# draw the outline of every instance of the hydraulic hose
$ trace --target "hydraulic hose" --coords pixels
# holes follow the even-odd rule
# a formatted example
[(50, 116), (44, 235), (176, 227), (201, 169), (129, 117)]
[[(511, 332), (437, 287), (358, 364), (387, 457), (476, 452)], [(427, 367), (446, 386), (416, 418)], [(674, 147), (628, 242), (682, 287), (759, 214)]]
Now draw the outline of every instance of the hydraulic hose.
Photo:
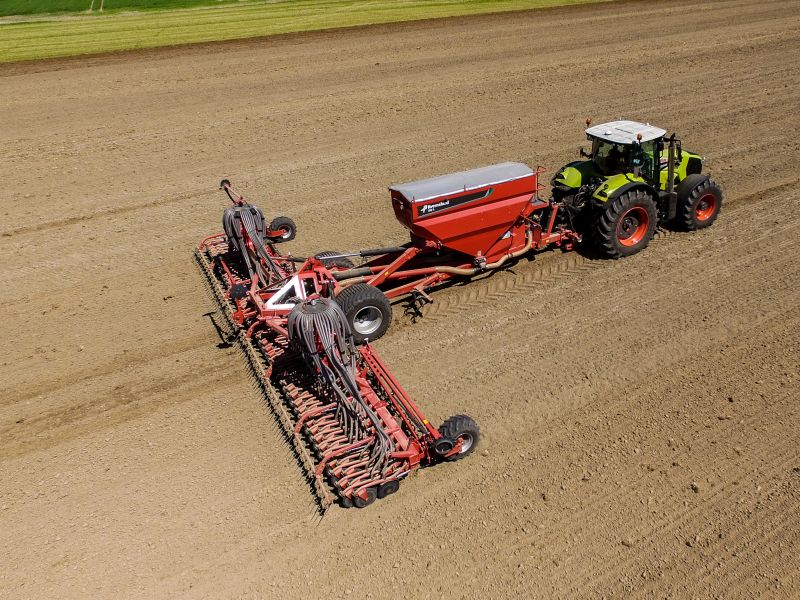
[(242, 204), (227, 208), (223, 214), (223, 226), (224, 230), (233, 250), (237, 250), (242, 254), (251, 277), (256, 272), (262, 282), (268, 282), (272, 279), (265, 273), (258, 261), (252, 261), (248, 252), (242, 229), (254, 246), (256, 253), (266, 264), (273, 276), (280, 279), (282, 275), (266, 248), (263, 237), (265, 229), (265, 222), (263, 213), (256, 205)]
[(533, 237), (532, 233), (529, 229), (526, 234), (526, 244), (519, 250), (515, 252), (506, 254), (496, 262), (487, 264), (484, 268), (480, 268), (464, 269), (444, 266), (436, 268), (436, 272), (458, 275), (471, 276), (486, 270), (493, 270), (502, 266), (507, 260), (519, 257), (525, 254), (531, 249), (533, 242)]
[(289, 315), (287, 325), (288, 336), (291, 344), (301, 353), (310, 370), (320, 378), (322, 384), (336, 402), (335, 417), (352, 444), (374, 436), (374, 442), (359, 448), (356, 452), (367, 454), (365, 468), (372, 480), (384, 478), (395, 446), (393, 439), (385, 430), (379, 417), (361, 395), (356, 378), (357, 355), (350, 332), (346, 317), (340, 307), (334, 301), (324, 298), (299, 303)]
[[(488, 263), (485, 267), (463, 268), (444, 266), (433, 267), (433, 272), (440, 273), (445, 273), (460, 276), (473, 276), (485, 271), (499, 268), (510, 259), (517, 258), (527, 253), (531, 248), (533, 244), (533, 236), (530, 230), (526, 234), (526, 244), (520, 249), (516, 251), (505, 255), (493, 263)], [(372, 270), (368, 268), (357, 268), (344, 271), (335, 272), (334, 276), (344, 287), (358, 283), (366, 282), (373, 274)]]
[(332, 273), (334, 278), (338, 281), (342, 281), (347, 280), (358, 277), (366, 277), (372, 274), (372, 269), (368, 267), (362, 267), (350, 269), (346, 271), (336, 271)]

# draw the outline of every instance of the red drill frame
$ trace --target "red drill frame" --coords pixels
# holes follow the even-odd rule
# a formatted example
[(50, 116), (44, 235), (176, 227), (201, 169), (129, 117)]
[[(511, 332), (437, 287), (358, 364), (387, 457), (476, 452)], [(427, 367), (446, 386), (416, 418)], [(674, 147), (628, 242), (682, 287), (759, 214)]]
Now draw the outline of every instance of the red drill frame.
[(260, 281), (258, 274), (246, 277), (237, 253), (230, 250), (225, 234), (210, 235), (198, 245), (195, 256), (217, 301), (221, 306), (230, 331), (235, 332), (255, 376), (286, 433), (291, 438), (317, 493), (321, 509), (325, 510), (335, 500), (331, 487), (344, 506), (364, 506), (397, 490), (400, 481), (417, 468), (444, 460), (452, 460), (462, 453), (463, 439), (446, 439), (428, 420), (368, 344), (357, 348), (358, 355), (356, 379), (360, 394), (379, 417), (383, 430), (391, 436), (396, 446), (389, 464), (379, 476), (364, 469), (366, 447), (371, 439), (352, 443), (339, 428), (334, 415), (337, 405), (322, 395), (313, 374), (300, 367), (288, 344), (287, 319), (298, 297), (304, 300), (334, 296), (339, 287), (332, 273), (320, 260), (309, 258), (298, 268), (293, 259), (279, 255), (271, 245), (266, 246), (269, 258), (277, 268), (268, 270), (267, 260), (256, 253), (255, 246), (243, 230), (244, 252), (256, 259), (270, 276), (267, 282)]
[[(364, 283), (379, 288), (387, 298), (393, 299), (409, 294), (416, 294), (429, 301), (427, 290), (456, 277), (469, 277), (501, 267), (509, 260), (549, 247), (562, 247), (569, 251), (581, 237), (572, 230), (557, 224), (557, 208), (552, 200), (542, 200), (538, 193), (544, 188), (538, 181), (544, 169), (539, 167), (527, 174), (505, 181), (495, 181), (418, 201), (406, 197), (398, 189), (390, 188), (393, 208), (398, 221), (411, 231), (411, 242), (402, 247), (382, 250), (371, 250), (339, 255), (343, 257), (361, 256), (370, 257), (364, 263), (352, 269), (336, 267), (334, 276), (342, 288), (358, 283)], [(436, 213), (425, 211), (430, 206), (440, 206), (452, 203), (452, 208), (437, 208)], [(464, 198), (477, 198), (463, 203)]]
[[(495, 181), (418, 201), (406, 197), (398, 189), (390, 188), (393, 209), (399, 222), (411, 231), (411, 241), (405, 246), (340, 254), (339, 258), (359, 256), (367, 258), (365, 262), (353, 268), (331, 265), (331, 256), (325, 257), (325, 264), (310, 257), (297, 269), (298, 259), (278, 253), (272, 243), (268, 244), (272, 258), (282, 267), (282, 277), (271, 278), (270, 285), (297, 273), (305, 282), (314, 281), (314, 290), (307, 293), (335, 294), (352, 284), (363, 283), (376, 287), (389, 299), (395, 299), (412, 293), (430, 302), (428, 292), (431, 288), (454, 278), (466, 278), (499, 268), (512, 259), (550, 247), (562, 247), (569, 251), (580, 237), (576, 232), (557, 223), (557, 207), (552, 199), (543, 201), (538, 194), (544, 187), (539, 182), (539, 176), (546, 171), (539, 167), (526, 174), (506, 181)], [(426, 207), (459, 202), (466, 196), (477, 199), (426, 215)], [(234, 191), (227, 180), (223, 180), (222, 187), (235, 204), (243, 204), (245, 199)], [(267, 287), (250, 281), (253, 294), (258, 289), (263, 299)], [(223, 234), (207, 237), (204, 243), (213, 244), (215, 239), (225, 240)], [(253, 302), (261, 311), (264, 305), (253, 295)], [(269, 238), (274, 232), (266, 232), (265, 237)]]
[[(321, 298), (338, 298), (346, 287), (360, 283), (380, 289), (388, 299), (414, 293), (428, 300), (427, 289), (455, 277), (469, 277), (496, 268), (533, 250), (554, 246), (570, 247), (580, 236), (557, 222), (558, 206), (539, 198), (541, 168), (533, 170), (517, 162), (503, 164), (390, 188), (395, 216), (411, 233), (411, 242), (403, 246), (301, 260), (278, 252), (274, 244), (285, 238), (267, 225), (261, 212), (248, 204), (225, 180), (221, 185), (235, 206), (222, 217), (226, 232), (205, 238), (198, 246), (196, 256), (271, 405), (297, 449), (325, 509), (334, 500), (326, 479), (344, 505), (363, 506), (396, 490), (400, 480), (416, 468), (442, 460), (452, 460), (468, 453), (477, 437), (452, 431), (453, 424), (469, 417), (457, 416), (445, 422), (442, 431), (434, 428), (368, 344), (358, 347), (354, 378), (345, 394), (371, 415), (360, 430), (367, 437), (352, 437), (342, 428), (341, 401), (326, 396), (321, 372), (309, 372), (309, 367), (334, 372), (332, 364), (316, 362), (298, 364), (298, 354), (289, 347), (288, 318), (298, 304)], [(391, 440), (391, 454), (382, 453), (380, 473), (374, 468), (367, 450), (379, 434), (382, 441)], [(340, 260), (356, 255), (368, 259), (357, 267)], [(474, 436), (478, 435), (477, 425), (469, 419)]]

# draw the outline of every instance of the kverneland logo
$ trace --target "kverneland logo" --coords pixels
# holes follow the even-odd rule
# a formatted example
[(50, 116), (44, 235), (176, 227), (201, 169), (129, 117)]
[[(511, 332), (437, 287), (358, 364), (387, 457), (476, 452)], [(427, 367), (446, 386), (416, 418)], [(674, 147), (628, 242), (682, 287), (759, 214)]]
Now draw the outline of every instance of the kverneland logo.
[(450, 200), (442, 201), (421, 206), (419, 210), (420, 214), (424, 215), (446, 208), (450, 206)]

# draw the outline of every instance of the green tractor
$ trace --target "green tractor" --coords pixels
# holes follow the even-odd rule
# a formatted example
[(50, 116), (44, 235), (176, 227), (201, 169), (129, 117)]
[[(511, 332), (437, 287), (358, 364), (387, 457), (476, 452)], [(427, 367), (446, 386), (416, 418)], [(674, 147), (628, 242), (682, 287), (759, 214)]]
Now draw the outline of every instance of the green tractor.
[(631, 255), (645, 248), (653, 236), (657, 226), (666, 225), (687, 230), (695, 230), (710, 226), (718, 216), (724, 198), (720, 187), (702, 172), (703, 160), (701, 156), (684, 150), (674, 134), (667, 138), (665, 129), (632, 121), (616, 121), (593, 126), (588, 119), (586, 133), (592, 144), (590, 153), (580, 148), (581, 160), (567, 164), (557, 172), (551, 181), (553, 199), (563, 207), (560, 213), (564, 225), (578, 232), (604, 256), (614, 258)]

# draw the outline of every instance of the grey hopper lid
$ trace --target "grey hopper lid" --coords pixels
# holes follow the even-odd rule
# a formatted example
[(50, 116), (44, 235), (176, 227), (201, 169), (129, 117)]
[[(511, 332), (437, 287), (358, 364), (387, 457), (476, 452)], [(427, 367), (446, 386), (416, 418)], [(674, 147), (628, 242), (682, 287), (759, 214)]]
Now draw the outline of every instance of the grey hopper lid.
[(397, 192), (411, 202), (422, 202), (438, 197), (450, 195), (460, 192), (498, 184), (532, 175), (534, 171), (525, 164), (516, 162), (505, 162), (502, 163), (407, 183), (390, 186), (389, 190)]

